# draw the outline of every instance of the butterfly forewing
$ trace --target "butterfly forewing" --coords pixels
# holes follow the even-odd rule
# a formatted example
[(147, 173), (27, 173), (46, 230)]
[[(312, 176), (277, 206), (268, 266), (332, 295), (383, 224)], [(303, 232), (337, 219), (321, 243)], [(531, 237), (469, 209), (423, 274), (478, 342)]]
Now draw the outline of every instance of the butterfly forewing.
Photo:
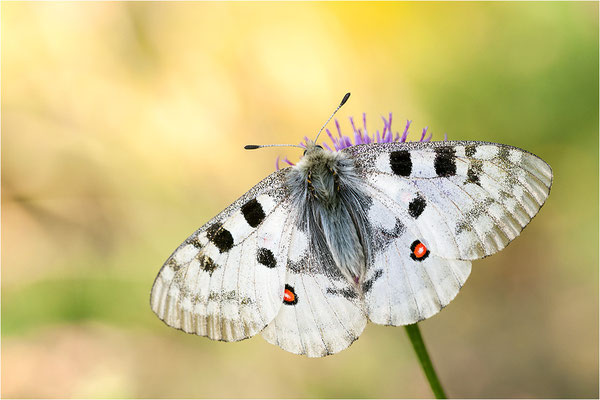
[(284, 181), (285, 169), (268, 177), (189, 237), (167, 260), (155, 281), (151, 296), (151, 308), (164, 322), (173, 327), (217, 340), (234, 341), (252, 336), (263, 329), (276, 316), (282, 303), (289, 239), (284, 236), (285, 227), (290, 225), (290, 211)]
[(542, 206), (549, 193), (552, 180), (552, 172), (549, 166), (536, 156), (520, 149), (504, 145), (481, 142), (432, 142), (428, 143), (390, 143), (353, 146), (344, 150), (352, 155), (365, 182), (373, 192), (393, 203), (387, 206), (400, 218), (424, 233), (432, 245), (430, 251), (445, 258), (471, 260), (488, 256), (502, 249), (515, 238)]

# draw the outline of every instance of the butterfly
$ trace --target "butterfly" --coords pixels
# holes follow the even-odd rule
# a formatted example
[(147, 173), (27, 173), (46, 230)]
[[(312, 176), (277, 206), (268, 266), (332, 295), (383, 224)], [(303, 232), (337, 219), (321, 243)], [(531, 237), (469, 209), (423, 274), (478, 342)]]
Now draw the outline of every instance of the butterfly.
[[(471, 272), (471, 261), (494, 254), (508, 245), (537, 213), (548, 197), (552, 181), (552, 170), (546, 162), (529, 152), (507, 145), (474, 141), (402, 142), (358, 144), (334, 152), (317, 145), (316, 141), (306, 140), (305, 152), (297, 164), (272, 173), (199, 229), (177, 248), (164, 264), (155, 280), (151, 294), (151, 308), (168, 326), (215, 340), (238, 341), (261, 333), (267, 341), (293, 353), (316, 357), (337, 353), (351, 345), (361, 334), (368, 321), (378, 324), (397, 326), (416, 323), (437, 313), (455, 297)], [(346, 102), (348, 93), (338, 108)]]

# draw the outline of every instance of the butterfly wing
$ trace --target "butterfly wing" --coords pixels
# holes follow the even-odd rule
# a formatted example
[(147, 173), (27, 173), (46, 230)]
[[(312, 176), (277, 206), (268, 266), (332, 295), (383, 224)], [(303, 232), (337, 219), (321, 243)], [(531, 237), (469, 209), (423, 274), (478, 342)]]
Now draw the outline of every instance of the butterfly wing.
[(368, 189), (373, 197), (373, 203), (369, 210), (369, 221), (372, 234), (371, 238), (374, 251), (367, 267), (367, 272), (363, 288), (364, 299), (369, 319), (378, 324), (399, 326), (414, 323), (434, 315), (454, 298), (470, 274), (472, 261), (465, 260), (447, 259), (429, 250), (427, 236), (419, 227), (411, 224), (405, 216), (400, 216), (394, 204), (390, 204), (390, 200), (374, 189)]
[(290, 216), (285, 180), (286, 168), (270, 175), (193, 234), (170, 256), (160, 271), (154, 283), (151, 294), (151, 308), (169, 326), (216, 340), (235, 341), (253, 336), (275, 318), (282, 304), (289, 239), (285, 237), (284, 230)]
[(392, 325), (410, 324), (433, 315), (452, 300), (470, 273), (470, 261), (496, 253), (512, 241), (536, 214), (547, 198), (552, 181), (552, 170), (546, 163), (534, 155), (514, 147), (484, 142), (432, 142), (428, 143), (391, 143), (356, 146), (344, 150), (352, 155), (360, 175), (364, 178), (366, 190), (375, 201), (369, 210), (374, 255), (369, 262), (364, 291), (368, 315), (373, 322)]
[(293, 353), (306, 355), (310, 357), (320, 357), (336, 353), (346, 348), (359, 337), (365, 327), (367, 320), (361, 298), (356, 290), (342, 275), (335, 265), (329, 254), (319, 254), (310, 248), (310, 241), (306, 234), (293, 223), (288, 259), (286, 282), (286, 299), (276, 318), (269, 324), (262, 334), (267, 341)]

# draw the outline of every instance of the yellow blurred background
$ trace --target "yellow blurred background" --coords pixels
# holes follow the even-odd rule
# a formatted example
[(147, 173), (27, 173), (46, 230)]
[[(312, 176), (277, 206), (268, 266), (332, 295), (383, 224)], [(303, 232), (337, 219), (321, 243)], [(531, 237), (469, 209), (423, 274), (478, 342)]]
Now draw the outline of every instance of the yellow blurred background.
[(342, 353), (319, 360), (289, 354), (258, 337), (237, 343), (214, 342), (166, 327), (149, 309), (149, 290), (163, 261), (187, 236), (273, 170), (277, 155), (299, 159), (298, 149), (242, 150), (246, 143), (297, 143), (306, 135), (312, 137), (347, 90), (353, 95), (337, 116), (345, 132), (350, 132), (349, 115), (359, 119), (365, 111), (370, 129), (382, 129), (381, 116), (393, 111), (395, 130), (401, 131), (407, 119), (413, 120), (411, 139), (417, 140), (426, 125), (437, 139), (482, 140), (516, 145), (540, 156), (554, 168), (554, 185), (547, 204), (517, 240), (501, 253), (474, 263), (471, 277), (457, 298), (439, 314), (419, 324), (442, 382), (451, 397), (598, 397), (598, 3), (342, 3), (2, 2), (2, 397), (431, 397), (430, 390), (403, 329), (369, 324), (359, 340)]

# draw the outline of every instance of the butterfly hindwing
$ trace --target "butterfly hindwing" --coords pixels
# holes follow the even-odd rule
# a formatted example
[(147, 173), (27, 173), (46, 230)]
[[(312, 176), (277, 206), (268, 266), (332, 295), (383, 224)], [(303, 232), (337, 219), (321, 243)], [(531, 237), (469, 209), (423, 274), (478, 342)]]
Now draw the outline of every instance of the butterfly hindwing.
[(374, 323), (397, 326), (415, 323), (435, 314), (449, 303), (456, 295), (470, 274), (471, 268), (471, 261), (445, 259), (429, 251), (430, 242), (426, 238), (427, 232), (421, 230), (407, 219), (403, 223), (401, 218), (385, 204), (374, 196), (374, 200), (369, 212), (374, 253), (367, 266), (367, 273), (363, 285), (364, 305), (369, 318)]
[(277, 316), (262, 333), (267, 341), (293, 353), (306, 355), (310, 357), (319, 357), (336, 353), (348, 347), (362, 333), (367, 321), (360, 294), (336, 269), (331, 258), (311, 251), (308, 238), (304, 232), (294, 227), (289, 252), (284, 303)]
[(276, 315), (280, 308), (284, 287), (286, 258), (289, 241), (284, 235), (284, 227), (289, 224), (290, 213), (284, 183), (285, 169), (272, 174), (189, 237), (167, 260), (155, 281), (151, 296), (151, 308), (164, 322), (173, 327), (217, 340), (236, 341), (252, 336), (263, 329)]

